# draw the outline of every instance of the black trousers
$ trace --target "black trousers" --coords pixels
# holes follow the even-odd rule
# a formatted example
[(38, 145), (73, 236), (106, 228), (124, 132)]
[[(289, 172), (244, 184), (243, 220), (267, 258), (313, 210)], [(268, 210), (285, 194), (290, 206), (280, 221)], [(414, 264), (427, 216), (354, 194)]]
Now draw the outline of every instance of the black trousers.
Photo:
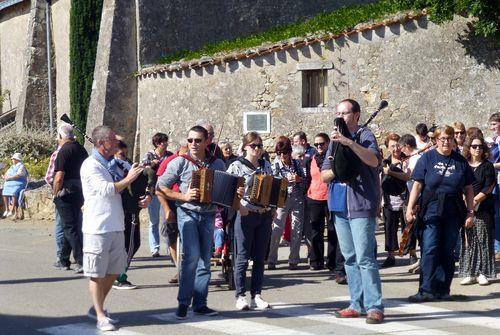
[(125, 228), (124, 232), (125, 236), (125, 248), (128, 255), (128, 251), (129, 252), (131, 232), (133, 226), (132, 222), (133, 218), (135, 221), (134, 232), (132, 258), (138, 250), (141, 242), (140, 235), (139, 211), (135, 212), (131, 212), (125, 211), (125, 217), (124, 224)]
[(345, 275), (344, 264), (344, 259), (340, 251), (340, 250), (334, 224), (330, 218), (331, 216), (328, 210), (327, 201), (320, 201), (307, 198), (306, 201), (306, 208), (308, 213), (307, 217), (311, 230), (309, 239), (311, 247), (310, 250), (310, 266), (324, 266), (325, 262), (324, 251), (324, 236), (325, 222), (327, 222), (327, 237), (328, 241), (326, 267), (335, 272), (335, 274)]
[(83, 250), (82, 220), (81, 205), (62, 200), (61, 198), (55, 198), (54, 202), (59, 213), (64, 236), (62, 240), (60, 262), (65, 265), (70, 265), (70, 256), (72, 250), (73, 252), (73, 256), (79, 265), (83, 265)]
[(400, 221), (402, 226), (404, 225), (403, 214), (403, 210), (394, 211), (384, 206), (383, 210), (384, 220), (385, 242), (385, 251), (391, 252), (399, 250), (398, 235), (397, 237)]

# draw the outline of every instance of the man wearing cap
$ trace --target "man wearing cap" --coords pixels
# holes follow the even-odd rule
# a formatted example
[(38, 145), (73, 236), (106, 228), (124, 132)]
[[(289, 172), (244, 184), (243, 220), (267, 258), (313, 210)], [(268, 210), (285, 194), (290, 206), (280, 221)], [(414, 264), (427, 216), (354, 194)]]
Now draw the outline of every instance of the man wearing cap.
[(72, 126), (63, 122), (58, 129), (58, 135), (60, 139), (61, 148), (56, 158), (54, 165), (53, 195), (56, 208), (60, 216), (64, 237), (62, 241), (59, 261), (62, 267), (69, 267), (71, 249), (77, 264), (74, 269), (75, 273), (83, 273), (83, 266), (82, 235), (81, 226), (81, 208), (83, 204), (83, 196), (80, 175), (80, 169), (83, 162), (88, 156), (87, 152), (82, 145), (75, 140)]

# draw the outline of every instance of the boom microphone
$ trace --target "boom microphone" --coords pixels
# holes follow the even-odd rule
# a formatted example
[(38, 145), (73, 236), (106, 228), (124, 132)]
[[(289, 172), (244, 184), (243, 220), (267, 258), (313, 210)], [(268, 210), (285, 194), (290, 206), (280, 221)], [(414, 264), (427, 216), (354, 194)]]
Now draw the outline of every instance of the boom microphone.
[(90, 143), (94, 144), (94, 143), (90, 137), (86, 135), (84, 131), (82, 130), (77, 126), (74, 123), (67, 115), (68, 114), (63, 114), (60, 119), (61, 120), (73, 126), (74, 130), (75, 129), (87, 139)]

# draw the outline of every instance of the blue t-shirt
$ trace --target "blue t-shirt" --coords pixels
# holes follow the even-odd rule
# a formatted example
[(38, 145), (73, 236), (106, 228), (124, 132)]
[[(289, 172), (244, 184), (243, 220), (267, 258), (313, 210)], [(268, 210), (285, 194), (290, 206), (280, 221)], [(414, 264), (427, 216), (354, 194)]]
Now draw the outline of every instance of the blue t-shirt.
[[(430, 150), (422, 155), (422, 156), (417, 162), (412, 174), (412, 179), (425, 185), (424, 191), (434, 190), (436, 194), (444, 193), (449, 194), (462, 194), (465, 186), (470, 185), (475, 180), (473, 172), (468, 163), (463, 156), (454, 151), (448, 156), (441, 155), (437, 150)], [(434, 216), (438, 215), (438, 200), (435, 196), (428, 204), (425, 214), (426, 217)], [(446, 213), (455, 214), (458, 209), (454, 203), (445, 203), (444, 206)], [(446, 173), (443, 178), (442, 176), (446, 168)]]

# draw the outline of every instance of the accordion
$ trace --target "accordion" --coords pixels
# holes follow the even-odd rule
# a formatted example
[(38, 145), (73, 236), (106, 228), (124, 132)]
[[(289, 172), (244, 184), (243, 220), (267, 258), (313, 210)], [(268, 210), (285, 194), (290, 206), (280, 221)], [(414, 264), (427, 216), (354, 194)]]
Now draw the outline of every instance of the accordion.
[(211, 203), (226, 207), (231, 207), (235, 209), (239, 208), (239, 199), (237, 195), (237, 187), (244, 187), (244, 178), (240, 177), (221, 171), (204, 168), (192, 172), (192, 178), (191, 187), (200, 189), (200, 197), (199, 202), (203, 204), (209, 204)]
[(279, 178), (263, 174), (254, 174), (252, 180), (251, 185), (249, 202), (252, 204), (265, 207), (283, 208), (287, 197), (288, 180), (284, 178)]

